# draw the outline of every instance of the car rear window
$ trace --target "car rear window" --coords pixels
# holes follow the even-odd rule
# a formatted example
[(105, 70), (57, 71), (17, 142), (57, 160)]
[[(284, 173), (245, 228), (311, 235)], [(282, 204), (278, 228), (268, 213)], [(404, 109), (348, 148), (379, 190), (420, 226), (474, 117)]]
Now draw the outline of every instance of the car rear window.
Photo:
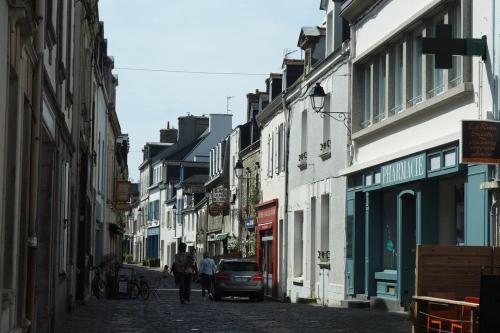
[(248, 262), (225, 262), (224, 264), (223, 262), (222, 270), (227, 271), (258, 271), (258, 267), (257, 267), (256, 263)]

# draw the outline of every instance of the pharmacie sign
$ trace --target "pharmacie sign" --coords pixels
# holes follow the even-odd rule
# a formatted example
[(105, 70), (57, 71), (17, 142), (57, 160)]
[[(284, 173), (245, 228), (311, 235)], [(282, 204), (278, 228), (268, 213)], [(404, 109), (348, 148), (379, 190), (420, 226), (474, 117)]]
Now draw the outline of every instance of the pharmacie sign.
[(424, 153), (419, 155), (413, 156), (405, 159), (399, 160), (381, 167), (381, 180), (382, 186), (388, 186), (420, 179), (425, 178), (426, 174), (426, 158)]
[(461, 150), (462, 154), (462, 163), (500, 164), (500, 122), (496, 121), (474, 120), (464, 120), (462, 123)]

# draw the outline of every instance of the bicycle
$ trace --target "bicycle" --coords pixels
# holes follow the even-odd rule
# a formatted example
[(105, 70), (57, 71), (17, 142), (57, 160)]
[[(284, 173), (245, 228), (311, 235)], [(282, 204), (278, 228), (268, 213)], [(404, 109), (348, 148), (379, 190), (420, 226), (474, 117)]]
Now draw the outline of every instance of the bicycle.
[(150, 290), (149, 286), (147, 282), (144, 278), (144, 276), (139, 276), (139, 280), (138, 281), (135, 277), (130, 283), (131, 291), (131, 296), (133, 299), (137, 299), (140, 295), (143, 300), (147, 300), (149, 298), (150, 294)]
[(106, 285), (105, 281), (101, 278), (101, 274), (102, 264), (101, 265), (92, 267), (90, 269), (91, 271), (95, 270), (95, 274), (91, 284), (92, 294), (98, 299), (104, 296), (106, 287)]

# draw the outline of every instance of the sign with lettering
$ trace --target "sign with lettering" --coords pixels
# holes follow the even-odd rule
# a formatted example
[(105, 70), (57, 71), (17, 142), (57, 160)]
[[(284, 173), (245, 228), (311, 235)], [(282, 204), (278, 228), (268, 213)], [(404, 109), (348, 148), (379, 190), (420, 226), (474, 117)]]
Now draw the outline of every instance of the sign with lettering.
[(500, 122), (496, 121), (476, 120), (463, 120), (462, 124), (461, 149), (462, 163), (500, 164)]
[(213, 188), (211, 195), (211, 202), (221, 204), (219, 203), (224, 203), (228, 202), (227, 188), (223, 187), (218, 187), (214, 189)]
[(426, 177), (426, 157), (425, 152), (408, 158), (396, 161), (381, 167), (381, 182), (382, 186), (388, 186), (397, 184), (416, 180), (421, 179)]

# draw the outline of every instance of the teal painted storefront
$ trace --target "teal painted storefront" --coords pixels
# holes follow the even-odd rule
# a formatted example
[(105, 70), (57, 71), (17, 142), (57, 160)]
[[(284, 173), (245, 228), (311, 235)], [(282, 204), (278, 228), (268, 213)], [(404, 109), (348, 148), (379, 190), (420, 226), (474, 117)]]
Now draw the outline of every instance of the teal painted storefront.
[(414, 277), (416, 244), (476, 245), (489, 245), (489, 205), (488, 192), (479, 188), (480, 184), (488, 180), (490, 171), (487, 165), (458, 165), (458, 144), (452, 144), (409, 156), (353, 174), (348, 176), (346, 231), (347, 239), (346, 275), (348, 296), (378, 297), (398, 302), (402, 305), (409, 304), (414, 292)]

